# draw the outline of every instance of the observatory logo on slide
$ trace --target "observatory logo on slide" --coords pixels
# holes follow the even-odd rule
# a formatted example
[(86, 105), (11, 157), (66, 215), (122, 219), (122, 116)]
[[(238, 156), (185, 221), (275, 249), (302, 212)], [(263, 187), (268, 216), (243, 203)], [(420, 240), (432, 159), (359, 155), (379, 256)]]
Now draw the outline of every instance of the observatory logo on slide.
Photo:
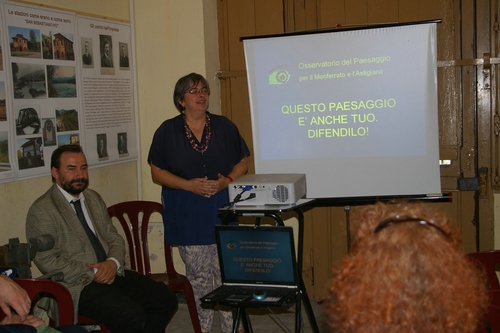
[(281, 69), (279, 68), (284, 66), (280, 66), (271, 70), (269, 76), (269, 84), (271, 85), (284, 84), (288, 82), (290, 78), (290, 76), (289, 72), (285, 69)]

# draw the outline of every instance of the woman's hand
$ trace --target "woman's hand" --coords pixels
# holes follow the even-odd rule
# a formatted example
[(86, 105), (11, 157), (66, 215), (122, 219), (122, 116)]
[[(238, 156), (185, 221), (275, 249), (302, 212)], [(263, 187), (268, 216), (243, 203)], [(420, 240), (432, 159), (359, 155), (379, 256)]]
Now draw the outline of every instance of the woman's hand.
[(191, 191), (196, 194), (209, 198), (217, 193), (227, 187), (230, 182), (230, 180), (224, 176), (218, 173), (218, 180), (209, 180), (206, 178), (197, 178), (190, 180), (191, 186)]
[(213, 180), (209, 180), (206, 178), (194, 178), (189, 181), (190, 185), (190, 191), (198, 195), (200, 195), (208, 198), (217, 193), (218, 183), (218, 181)]
[(219, 173), (218, 174), (218, 178), (217, 182), (218, 184), (218, 188), (217, 192), (224, 189), (225, 188), (230, 184), (232, 180), (223, 175)]

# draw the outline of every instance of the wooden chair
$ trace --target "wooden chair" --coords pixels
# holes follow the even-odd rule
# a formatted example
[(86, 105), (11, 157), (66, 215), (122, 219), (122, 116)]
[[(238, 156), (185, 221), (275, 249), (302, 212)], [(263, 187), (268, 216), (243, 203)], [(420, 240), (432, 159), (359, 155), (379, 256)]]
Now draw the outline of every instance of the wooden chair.
[[(51, 326), (73, 325), (73, 304), (71, 295), (68, 289), (63, 285), (55, 281), (47, 279), (17, 278), (13, 280), (22, 287), (28, 294), (31, 299), (33, 299), (40, 294), (49, 294), (57, 300), (58, 308), (58, 314), (56, 319), (55, 317)], [(1, 321), (6, 315), (0, 310), (0, 319)]]
[(154, 212), (162, 214), (162, 206), (160, 203), (151, 201), (129, 201), (116, 204), (108, 207), (108, 212), (111, 218), (116, 217), (123, 228), (129, 248), (130, 261), (131, 269), (143, 274), (155, 280), (166, 284), (173, 292), (182, 290), (185, 296), (194, 330), (197, 333), (201, 333), (201, 328), (196, 307), (196, 302), (192, 288), (190, 283), (186, 276), (179, 274), (175, 269), (172, 256), (172, 251), (170, 246), (164, 242), (164, 250), (166, 269), (166, 273), (151, 273), (149, 251), (147, 238), (148, 232), (148, 225), (151, 216)]
[(500, 333), (500, 306), (492, 305), (488, 305), (487, 311), (483, 320), (481, 321), (480, 326), (475, 333)]
[(483, 327), (478, 330), (478, 333), (487, 332), (496, 333), (500, 333), (500, 286), (499, 279), (497, 275), (497, 269), (500, 270), (500, 250), (493, 250), (489, 251), (485, 251), (469, 253), (465, 256), (471, 260), (484, 271), (488, 281), (489, 287), (490, 304), (488, 306), (483, 323), (487, 327)]

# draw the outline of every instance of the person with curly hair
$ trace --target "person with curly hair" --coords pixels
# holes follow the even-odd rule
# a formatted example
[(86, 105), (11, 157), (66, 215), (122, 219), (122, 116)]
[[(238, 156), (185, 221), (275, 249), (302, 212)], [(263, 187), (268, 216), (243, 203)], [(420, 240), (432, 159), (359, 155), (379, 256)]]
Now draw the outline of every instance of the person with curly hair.
[(450, 219), (427, 204), (419, 203), (400, 202), (389, 204), (379, 203), (366, 207), (353, 210), (352, 222), (353, 236), (353, 245), (351, 253), (343, 259), (341, 266), (334, 272), (325, 306), (327, 322), (332, 332), (345, 333), (419, 333), (423, 332), (430, 333), (472, 333), (477, 329), (488, 303), (486, 277), (464, 256), (459, 232)]

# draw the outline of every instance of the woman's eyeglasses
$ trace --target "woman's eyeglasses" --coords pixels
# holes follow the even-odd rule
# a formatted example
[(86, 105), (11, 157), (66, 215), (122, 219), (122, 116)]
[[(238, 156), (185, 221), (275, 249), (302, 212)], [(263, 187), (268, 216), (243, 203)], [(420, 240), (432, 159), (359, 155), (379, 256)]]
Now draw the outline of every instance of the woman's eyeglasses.
[(186, 91), (186, 93), (188, 93), (192, 95), (197, 95), (195, 96), (202, 94), (210, 95), (210, 89), (208, 88), (202, 88), (200, 89), (196, 88), (192, 88)]

